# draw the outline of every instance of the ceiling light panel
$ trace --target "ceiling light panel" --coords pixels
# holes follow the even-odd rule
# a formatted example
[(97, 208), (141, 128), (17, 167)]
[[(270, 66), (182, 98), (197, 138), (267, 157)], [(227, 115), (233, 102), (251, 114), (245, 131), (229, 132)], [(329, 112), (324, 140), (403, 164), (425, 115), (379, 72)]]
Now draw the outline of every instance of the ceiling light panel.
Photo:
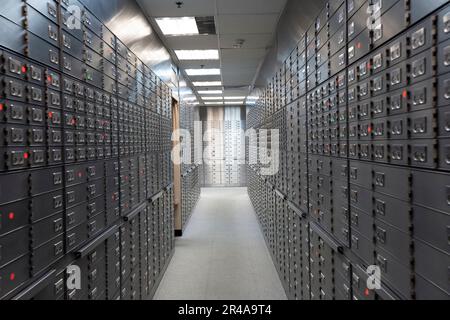
[(182, 17), (178, 18), (157, 18), (156, 21), (164, 35), (172, 35), (176, 36), (185, 35), (198, 35), (199, 33), (196, 22), (195, 18), (191, 17)]
[(209, 87), (218, 86), (222, 86), (222, 82), (220, 81), (199, 81), (197, 82), (193, 82), (193, 85), (196, 87)]
[(226, 101), (225, 104), (228, 105), (240, 105), (244, 104), (244, 101)]
[(225, 104), (221, 101), (217, 101), (215, 102), (206, 102), (203, 104), (208, 105), (221, 105)]
[(246, 97), (244, 96), (227, 96), (229, 97), (224, 97), (225, 100), (245, 100)]
[(178, 17), (176, 18), (156, 18), (156, 22), (164, 35), (178, 36), (183, 35), (198, 35), (199, 31), (197, 25), (195, 17)]
[(212, 101), (218, 100), (222, 100), (223, 98), (221, 97), (213, 96), (211, 97), (201, 97), (202, 100), (214, 100)]
[(210, 50), (175, 50), (175, 54), (176, 54), (179, 60), (219, 60), (219, 51), (214, 49)]
[(188, 76), (199, 76), (216, 75), (220, 75), (221, 73), (220, 69), (217, 69), (214, 68), (210, 69), (186, 69), (186, 72)]
[(199, 90), (198, 93), (202, 95), (215, 94), (222, 94), (223, 92), (223, 90)]

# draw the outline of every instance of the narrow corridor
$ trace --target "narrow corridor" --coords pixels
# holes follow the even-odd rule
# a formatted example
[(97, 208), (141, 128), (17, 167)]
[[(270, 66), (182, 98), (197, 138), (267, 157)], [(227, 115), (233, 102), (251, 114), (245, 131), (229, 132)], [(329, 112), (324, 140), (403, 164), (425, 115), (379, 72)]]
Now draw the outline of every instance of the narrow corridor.
[(246, 188), (208, 188), (202, 190), (202, 195), (182, 238), (177, 239), (175, 253), (155, 296), (155, 299), (262, 299), (287, 299), (261, 232), (248, 195)]

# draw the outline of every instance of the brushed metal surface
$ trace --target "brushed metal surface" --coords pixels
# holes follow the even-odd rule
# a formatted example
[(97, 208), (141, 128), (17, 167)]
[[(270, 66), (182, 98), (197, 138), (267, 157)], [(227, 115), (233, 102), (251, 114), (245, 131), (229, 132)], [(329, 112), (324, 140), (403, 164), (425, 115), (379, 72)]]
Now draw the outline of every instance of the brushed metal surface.
[[(166, 83), (178, 87), (177, 67), (173, 62), (169, 53), (156, 33), (152, 28), (150, 24), (135, 0), (97, 0), (95, 1), (85, 0), (80, 1), (95, 15), (130, 49)], [(175, 94), (177, 90), (173, 90)]]
[(307, 0), (289, 0), (281, 17), (278, 25), (273, 46), (270, 50), (261, 66), (258, 74), (255, 78), (254, 86), (254, 90), (251, 95), (258, 95), (267, 85), (297, 44), (302, 35), (314, 21), (319, 14), (321, 9), (325, 7), (327, 0), (317, 0), (313, 1)]

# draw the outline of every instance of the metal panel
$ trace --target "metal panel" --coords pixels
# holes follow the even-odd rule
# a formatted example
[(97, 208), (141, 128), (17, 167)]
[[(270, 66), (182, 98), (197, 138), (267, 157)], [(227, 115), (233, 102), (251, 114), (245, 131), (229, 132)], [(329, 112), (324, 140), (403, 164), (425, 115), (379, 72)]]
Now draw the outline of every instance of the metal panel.
[[(304, 222), (319, 223), (326, 236), (343, 245), (343, 253), (348, 263), (334, 274), (334, 298), (345, 300), (352, 299), (377, 300), (448, 298), (448, 246), (449, 182), (450, 145), (447, 128), (450, 85), (447, 72), (449, 50), (450, 15), (444, 1), (431, 1), (427, 8), (415, 1), (410, 2), (393, 0), (373, 2), (349, 0), (344, 2), (332, 2), (312, 21), (308, 21), (293, 52), (283, 57), (284, 63), (280, 68), (274, 56), (275, 48), (269, 54), (257, 81), (260, 100), (249, 111), (248, 128), (280, 128), (282, 140), (280, 144), (280, 172), (274, 176), (261, 176), (258, 166), (248, 165), (249, 194), (274, 257), (274, 261), (289, 298), (293, 298), (293, 284), (296, 273), (285, 258), (284, 239), (290, 240), (290, 230), (282, 210), (283, 205), (275, 194), (286, 194), (286, 199), (300, 205), (307, 214)], [(301, 266), (303, 298), (326, 299), (331, 294), (327, 282), (326, 262), (333, 254), (320, 249), (320, 238), (307, 230), (308, 239), (304, 239)], [(366, 291), (366, 267), (374, 263), (382, 269), (383, 291)], [(305, 109), (298, 115), (292, 105), (294, 86), (300, 82), (306, 83), (306, 89), (298, 97), (306, 101)], [(277, 113), (285, 110), (286, 125), (279, 125)], [(325, 19), (327, 8), (329, 15), (327, 38)], [(367, 25), (372, 10), (373, 26)], [(299, 79), (292, 80), (293, 73), (298, 72)], [(426, 261), (439, 261), (429, 267)], [(319, 170), (319, 162), (328, 164)], [(329, 170), (328, 161), (330, 154), (332, 162)], [(296, 152), (303, 152), (301, 161)], [(262, 187), (266, 198), (259, 194)], [(351, 282), (348, 272), (353, 269)]]

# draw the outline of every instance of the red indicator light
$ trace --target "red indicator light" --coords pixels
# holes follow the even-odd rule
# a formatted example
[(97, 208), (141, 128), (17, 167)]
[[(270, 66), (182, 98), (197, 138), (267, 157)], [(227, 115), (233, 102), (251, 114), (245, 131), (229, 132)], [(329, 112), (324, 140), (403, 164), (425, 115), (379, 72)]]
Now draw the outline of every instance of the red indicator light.
[(22, 66), (21, 71), (21, 72), (25, 74), (27, 71), (27, 70), (26, 66)]
[(370, 292), (368, 288), (366, 288), (364, 292), (365, 296), (369, 296), (370, 294)]
[(0, 104), (0, 111), (3, 111), (4, 107), (4, 104)]
[(78, 175), (79, 178), (83, 177), (82, 176), (82, 172), (79, 172)]
[(369, 135), (372, 131), (372, 127), (369, 126), (368, 129), (368, 130)]
[(402, 94), (403, 98), (405, 98), (406, 99), (408, 95), (408, 94), (407, 90), (404, 90)]
[(74, 118), (71, 120), (71, 125), (75, 125), (76, 121)]
[(14, 212), (10, 212), (8, 215), (9, 220), (14, 220), (15, 216)]
[(367, 63), (367, 67), (370, 71), (371, 67), (371, 63), (369, 63), (371, 62)]
[(52, 81), (52, 77), (50, 75), (47, 77), (47, 80), (50, 84)]
[(15, 273), (11, 273), (9, 278), (10, 278), (11, 281), (14, 281), (15, 279)]
[(23, 156), (25, 158), (23, 159), (28, 159), (29, 157), (29, 155), (26, 151)]
[(48, 112), (48, 117), (50, 120), (53, 116), (53, 112)]
[(357, 48), (359, 49), (363, 46), (362, 45), (359, 41), (357, 44)]

